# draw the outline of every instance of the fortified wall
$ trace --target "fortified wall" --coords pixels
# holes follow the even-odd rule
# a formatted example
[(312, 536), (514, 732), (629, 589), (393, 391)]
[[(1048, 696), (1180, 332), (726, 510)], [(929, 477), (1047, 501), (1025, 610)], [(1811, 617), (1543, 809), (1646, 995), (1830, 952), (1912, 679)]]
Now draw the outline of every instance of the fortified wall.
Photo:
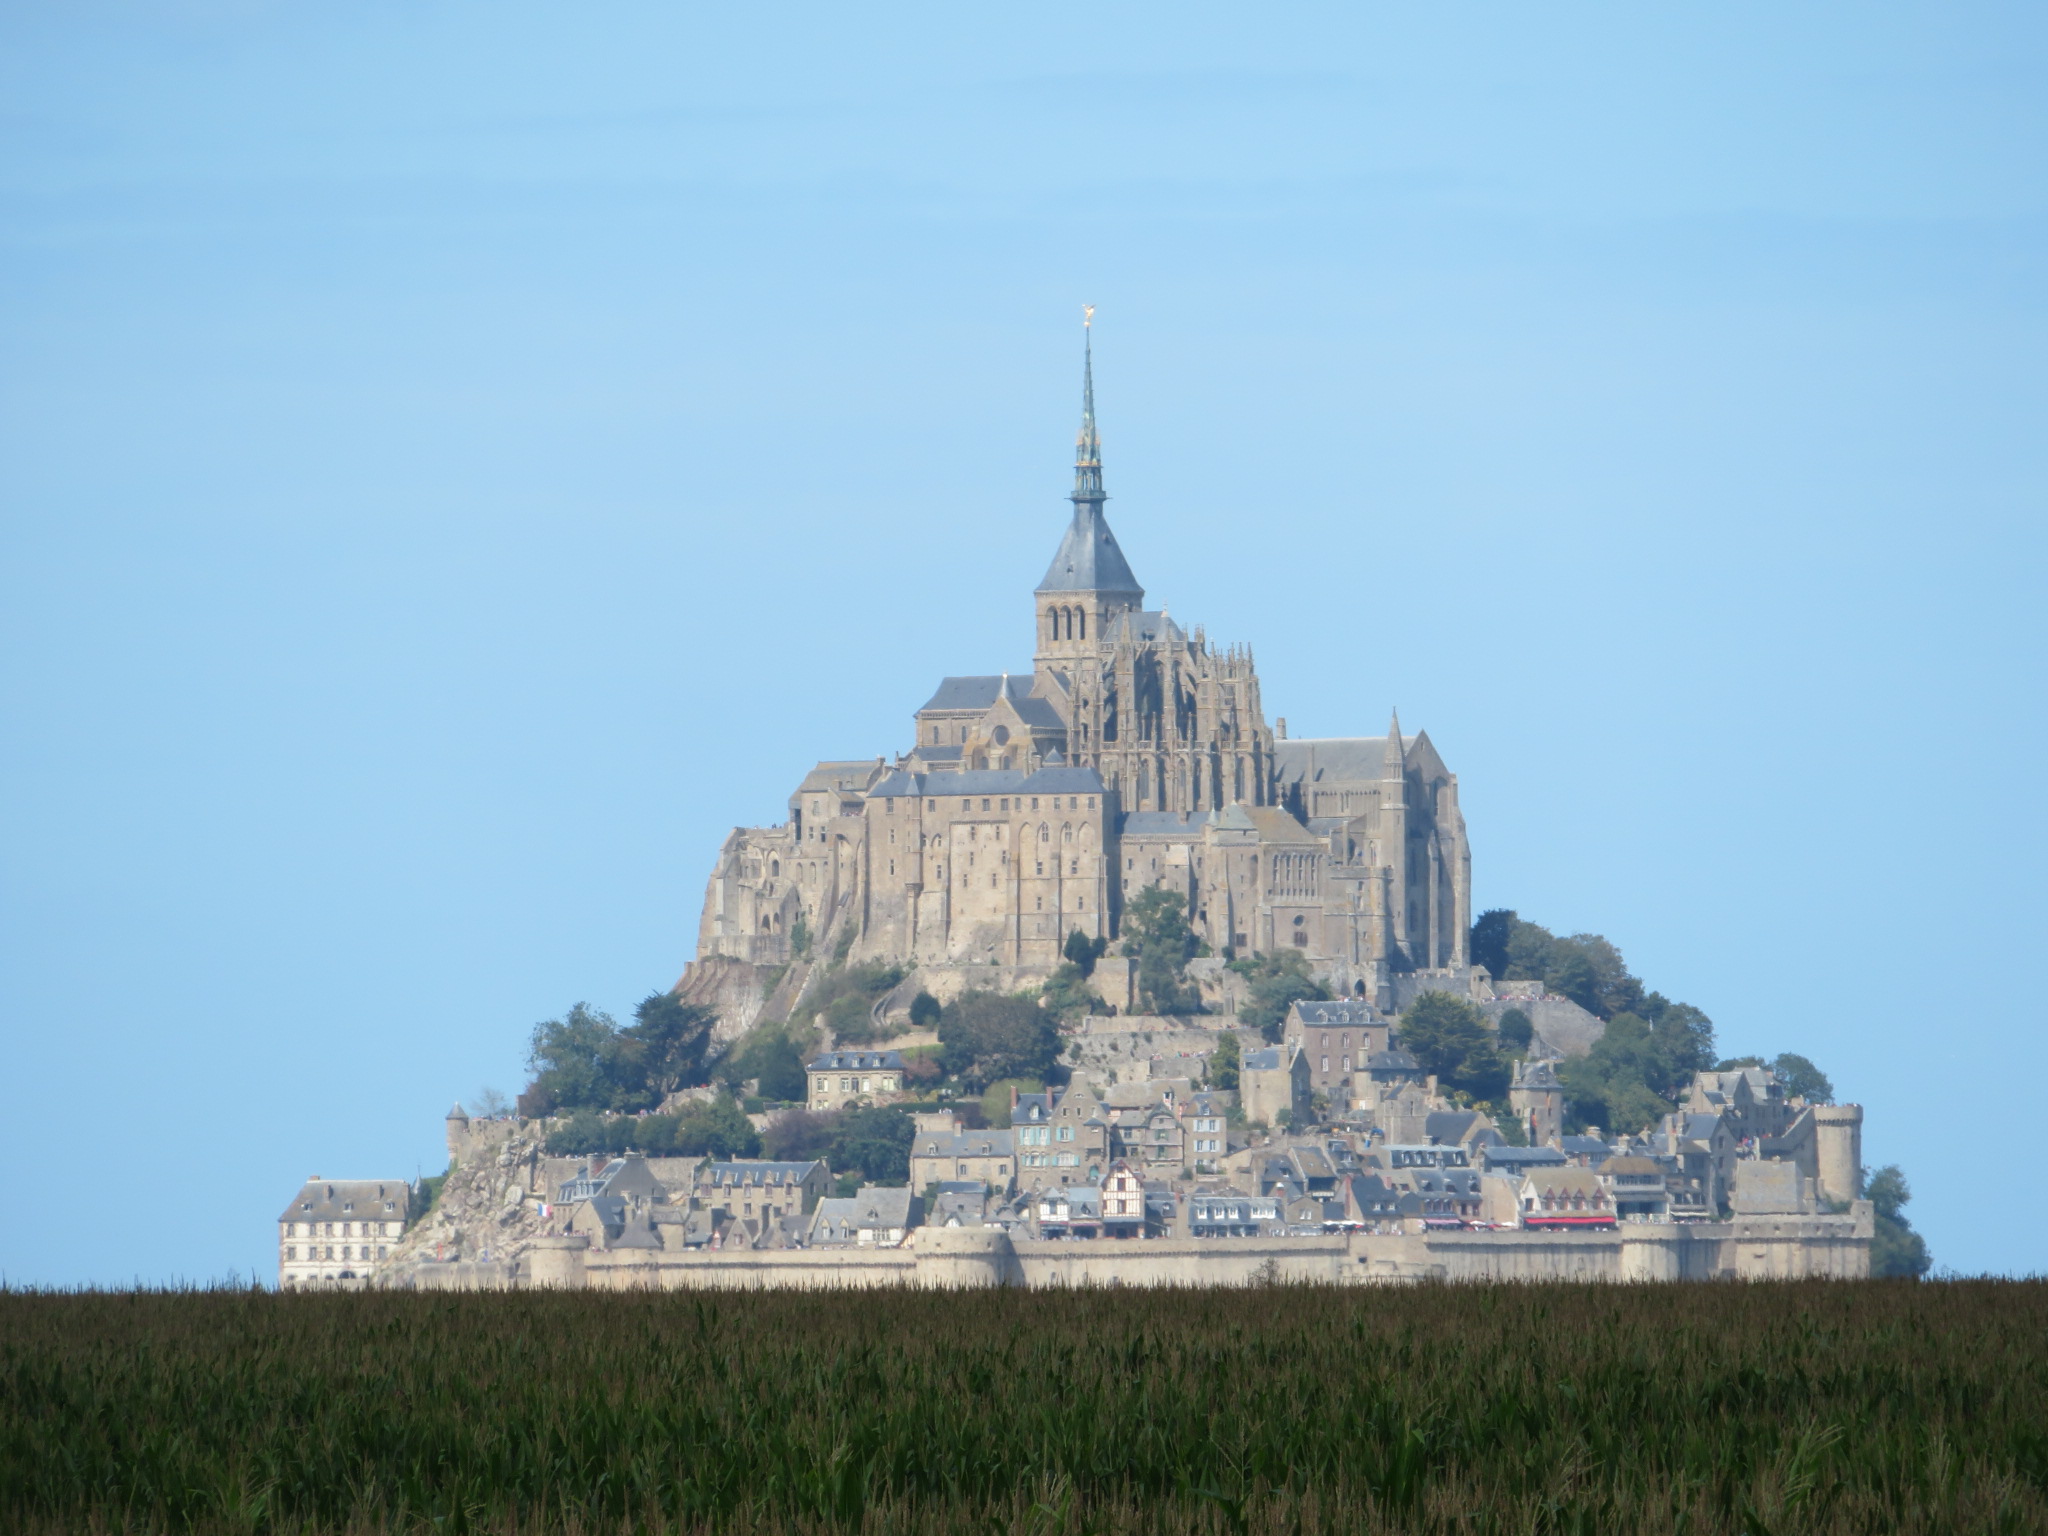
[(1867, 1277), (1874, 1222), (1871, 1203), (1860, 1200), (1844, 1215), (1744, 1217), (1721, 1223), (1625, 1225), (1608, 1232), (1463, 1231), (1416, 1234), (1080, 1241), (1015, 1238), (999, 1227), (920, 1228), (898, 1248), (703, 1252), (592, 1249), (582, 1236), (535, 1238), (515, 1264), (426, 1265), (409, 1273), (398, 1283), (434, 1289), (798, 1289), (901, 1285), (934, 1287), (1235, 1286), (1275, 1283), (1374, 1284), (1563, 1280), (1624, 1283)]

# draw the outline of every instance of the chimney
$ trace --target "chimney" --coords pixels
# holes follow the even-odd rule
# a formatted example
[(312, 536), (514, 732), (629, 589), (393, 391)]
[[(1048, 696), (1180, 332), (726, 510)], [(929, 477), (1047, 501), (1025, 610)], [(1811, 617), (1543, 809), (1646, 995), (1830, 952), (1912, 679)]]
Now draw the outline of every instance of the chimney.
[(1276, 740), (1287, 740), (1287, 722), (1285, 717), (1277, 717), (1275, 724)]

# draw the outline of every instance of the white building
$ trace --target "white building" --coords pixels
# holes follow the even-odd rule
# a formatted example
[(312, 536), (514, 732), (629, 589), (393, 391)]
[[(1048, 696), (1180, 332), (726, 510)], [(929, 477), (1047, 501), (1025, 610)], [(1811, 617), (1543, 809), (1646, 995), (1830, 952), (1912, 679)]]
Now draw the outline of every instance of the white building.
[(412, 1213), (412, 1186), (403, 1180), (326, 1181), (317, 1176), (310, 1178), (279, 1218), (279, 1286), (284, 1289), (316, 1283), (365, 1279), (404, 1234)]

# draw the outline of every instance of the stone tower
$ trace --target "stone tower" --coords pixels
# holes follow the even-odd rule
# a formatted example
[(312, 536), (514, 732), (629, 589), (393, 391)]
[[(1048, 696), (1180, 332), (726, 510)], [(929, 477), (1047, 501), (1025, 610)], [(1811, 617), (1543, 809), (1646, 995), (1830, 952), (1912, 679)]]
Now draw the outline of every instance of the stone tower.
[(1509, 1094), (1510, 1106), (1523, 1127), (1532, 1146), (1546, 1146), (1558, 1143), (1562, 1136), (1563, 1090), (1550, 1062), (1546, 1060), (1516, 1062)]
[(1863, 1111), (1860, 1105), (1817, 1105), (1813, 1108), (1818, 1186), (1823, 1197), (1836, 1202), (1854, 1201), (1862, 1196), (1860, 1140)]
[(1035, 595), (1037, 641), (1035, 663), (1037, 671), (1074, 667), (1096, 656), (1117, 615), (1142, 610), (1144, 593), (1106, 522), (1100, 443), (1095, 416), (1092, 377), (1092, 326), (1085, 327), (1082, 423), (1077, 439), (1072, 521)]

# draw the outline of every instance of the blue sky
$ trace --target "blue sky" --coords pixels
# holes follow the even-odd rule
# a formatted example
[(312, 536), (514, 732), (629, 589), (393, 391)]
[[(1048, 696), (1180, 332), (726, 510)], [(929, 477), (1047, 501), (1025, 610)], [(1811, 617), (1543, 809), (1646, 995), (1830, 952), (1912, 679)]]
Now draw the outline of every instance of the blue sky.
[(1111, 520), (1154, 601), (1257, 653), (1268, 708), (1299, 734), (1378, 733), (1394, 705), (1460, 772), (1480, 904), (1612, 938), (1651, 985), (1708, 1009), (1726, 1052), (1803, 1051), (1868, 1111), (1867, 1160), (1904, 1164), (1937, 1259), (1965, 1271), (2048, 1269), (2048, 1237), (1992, 1163), (2032, 1133), (2043, 1075), (2040, 929), (2048, 18), (2028, 5), (1455, 6), (875, 8), (227, 3), (0, 5), (0, 1053), (0, 1148), (15, 1192), (0, 1268), (16, 1284), (271, 1274), (273, 1219), (300, 1178), (436, 1171), (443, 1111), (485, 1084), (516, 1090), (529, 1026), (581, 999), (622, 1014), (689, 960), (705, 875), (727, 828), (772, 820), (812, 760), (895, 752), (938, 675), (1029, 666), (1029, 594), (1066, 518), (1081, 303), (1094, 302)]

